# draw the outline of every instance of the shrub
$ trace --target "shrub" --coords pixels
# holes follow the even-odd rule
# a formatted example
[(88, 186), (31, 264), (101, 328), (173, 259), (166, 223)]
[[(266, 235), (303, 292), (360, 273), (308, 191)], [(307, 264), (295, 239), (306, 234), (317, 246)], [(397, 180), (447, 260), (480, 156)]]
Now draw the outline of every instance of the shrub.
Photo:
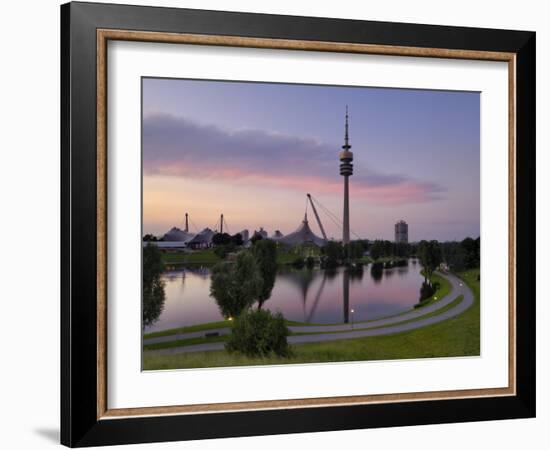
[(281, 313), (272, 314), (269, 310), (263, 309), (245, 311), (235, 320), (226, 348), (229, 352), (238, 352), (250, 357), (261, 356), (269, 356), (273, 354), (282, 357), (287, 357), (291, 356), (291, 349), (287, 341), (289, 331), (286, 326), (284, 318)]
[(420, 297), (419, 302), (422, 302), (427, 299), (431, 297), (435, 292), (433, 286), (426, 282), (423, 282), (422, 286), (420, 290)]
[(306, 266), (311, 269), (312, 268), (315, 266), (315, 260), (312, 256), (308, 256), (305, 261)]

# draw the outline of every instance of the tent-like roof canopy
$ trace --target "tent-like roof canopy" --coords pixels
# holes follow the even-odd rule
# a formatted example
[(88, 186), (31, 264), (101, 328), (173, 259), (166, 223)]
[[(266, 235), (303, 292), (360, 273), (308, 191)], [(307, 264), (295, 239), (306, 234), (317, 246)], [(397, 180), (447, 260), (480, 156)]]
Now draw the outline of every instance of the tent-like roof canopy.
[(281, 243), (287, 245), (293, 246), (305, 243), (312, 243), (320, 247), (325, 245), (326, 241), (322, 238), (315, 235), (309, 226), (306, 214), (302, 223), (295, 231), (283, 237), (275, 240)]
[(211, 244), (213, 236), (214, 236), (215, 232), (208, 228), (206, 228), (197, 234), (190, 240), (188, 242), (189, 245), (198, 244)]
[(187, 232), (176, 227), (171, 228), (163, 237), (163, 241), (176, 242), (186, 242), (193, 238), (194, 234)]

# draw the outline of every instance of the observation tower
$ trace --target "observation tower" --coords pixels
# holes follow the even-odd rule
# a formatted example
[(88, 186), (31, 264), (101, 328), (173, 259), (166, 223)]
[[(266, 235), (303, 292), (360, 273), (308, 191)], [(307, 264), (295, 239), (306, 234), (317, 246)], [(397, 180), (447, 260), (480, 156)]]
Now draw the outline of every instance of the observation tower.
[(353, 173), (353, 154), (350, 150), (352, 146), (349, 144), (348, 121), (348, 108), (346, 104), (345, 129), (345, 142), (339, 155), (340, 163), (340, 173), (344, 178), (344, 199), (343, 222), (343, 243), (345, 244), (349, 243), (350, 239), (349, 205), (349, 178)]

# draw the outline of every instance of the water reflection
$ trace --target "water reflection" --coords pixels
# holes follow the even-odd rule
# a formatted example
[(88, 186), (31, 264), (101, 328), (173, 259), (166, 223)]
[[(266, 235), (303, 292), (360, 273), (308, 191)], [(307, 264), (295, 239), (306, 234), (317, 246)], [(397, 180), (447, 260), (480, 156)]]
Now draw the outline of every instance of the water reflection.
[(345, 269), (343, 273), (343, 278), (342, 276), (343, 282), (343, 323), (349, 323), (349, 314), (350, 310), (349, 301), (350, 276), (350, 269)]
[[(333, 323), (350, 322), (350, 311), (354, 309), (353, 318), (355, 322), (373, 319), (408, 309), (418, 301), (418, 291), (423, 279), (417, 268), (401, 267), (383, 269), (368, 267), (337, 268), (333, 270), (280, 268), (277, 273), (271, 296), (264, 306), (273, 311), (281, 311), (288, 320), (312, 323)], [(165, 272), (163, 279), (166, 300), (160, 310), (160, 317), (146, 328), (147, 332), (220, 320), (221, 315), (214, 299), (209, 296), (210, 280), (210, 268), (202, 266), (187, 266)], [(365, 276), (368, 269), (370, 276)]]
[(166, 297), (164, 287), (164, 280), (155, 280), (155, 281), (146, 286), (143, 287), (143, 327), (151, 327), (154, 323), (158, 321), (160, 316), (163, 311)]
[(362, 265), (361, 266), (351, 267), (348, 268), (347, 271), (349, 274), (350, 281), (355, 283), (360, 283), (363, 279), (364, 273), (364, 269)]
[(371, 265), (371, 269), (370, 271), (372, 280), (373, 280), (375, 284), (379, 284), (381, 282), (383, 274), (383, 267), (381, 263), (376, 263)]

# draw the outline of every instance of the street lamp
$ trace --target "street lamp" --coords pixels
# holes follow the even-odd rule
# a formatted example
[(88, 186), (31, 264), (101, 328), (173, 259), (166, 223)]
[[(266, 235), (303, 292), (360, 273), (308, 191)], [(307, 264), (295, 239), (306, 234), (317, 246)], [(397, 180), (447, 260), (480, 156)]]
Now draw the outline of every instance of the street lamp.
[(354, 323), (354, 309), (352, 309), (350, 310), (351, 314), (351, 327), (353, 331)]

